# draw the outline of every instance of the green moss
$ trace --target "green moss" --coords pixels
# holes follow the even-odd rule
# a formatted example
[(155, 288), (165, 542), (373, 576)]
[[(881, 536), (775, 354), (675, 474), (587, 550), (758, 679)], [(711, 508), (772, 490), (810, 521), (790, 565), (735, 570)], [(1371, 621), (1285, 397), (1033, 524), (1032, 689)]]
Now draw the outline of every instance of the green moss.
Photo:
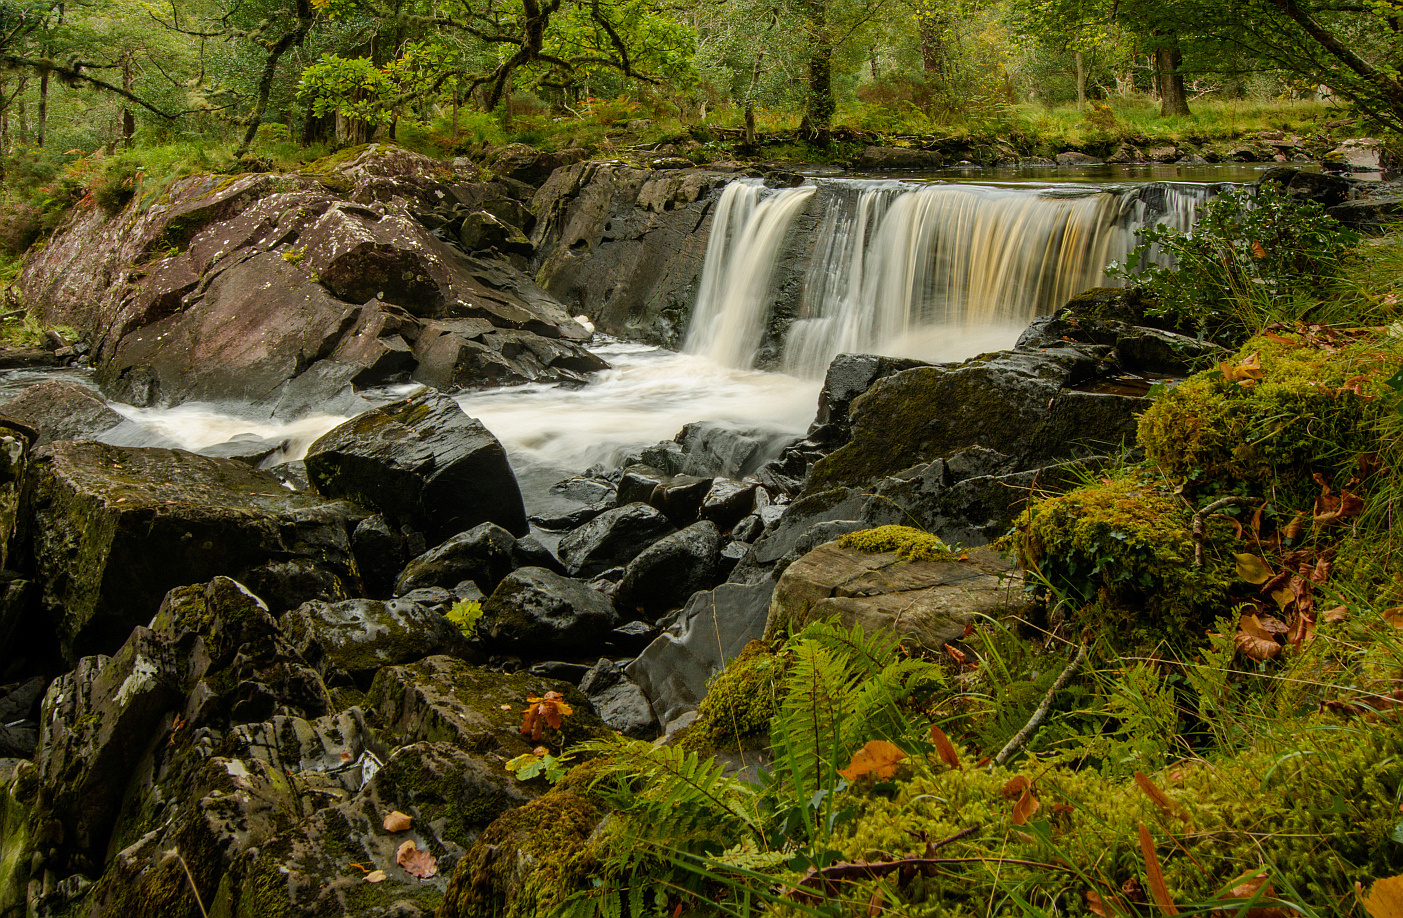
[(888, 525), (846, 534), (839, 541), (843, 548), (873, 553), (894, 552), (900, 557), (914, 561), (936, 561), (947, 560), (952, 557), (952, 549), (937, 536), (912, 527), (896, 525)]
[(776, 692), (787, 666), (787, 660), (763, 641), (752, 641), (713, 678), (699, 707), (697, 718), (681, 741), (683, 747), (704, 754), (726, 751), (739, 751), (742, 747), (768, 737), (770, 721), (776, 710)]
[[(1221, 368), (1198, 374), (1165, 394), (1141, 417), (1138, 436), (1150, 459), (1173, 478), (1202, 482), (1214, 480), (1237, 481), (1308, 506), (1309, 499), (1320, 490), (1312, 475), (1322, 473), (1333, 486), (1343, 485), (1358, 454), (1378, 448), (1373, 432), (1382, 409), (1378, 396), (1385, 392), (1378, 357), (1358, 349), (1317, 347), (1260, 337), (1250, 340), (1226, 366), (1235, 377), (1241, 374), (1234, 369), (1255, 355), (1261, 366), (1260, 379), (1229, 378)], [(1360, 393), (1347, 389), (1358, 380)]]
[(1238, 580), (1228, 552), (1214, 551), (1226, 524), (1216, 520), (1210, 531), (1202, 567), (1196, 566), (1191, 510), (1182, 499), (1157, 487), (1147, 476), (1131, 472), (1036, 503), (1021, 531), (1020, 561), (1056, 593), (1074, 601), (1073, 615), (1119, 646), (1155, 645), (1166, 639), (1176, 643), (1195, 643), (1224, 609), (1230, 587)]
[(437, 918), (522, 918), (549, 915), (558, 910), (573, 891), (584, 887), (588, 873), (597, 864), (587, 842), (606, 813), (592, 800), (576, 793), (557, 789), (533, 802), (505, 814), (484, 831), (478, 841), (456, 867)]

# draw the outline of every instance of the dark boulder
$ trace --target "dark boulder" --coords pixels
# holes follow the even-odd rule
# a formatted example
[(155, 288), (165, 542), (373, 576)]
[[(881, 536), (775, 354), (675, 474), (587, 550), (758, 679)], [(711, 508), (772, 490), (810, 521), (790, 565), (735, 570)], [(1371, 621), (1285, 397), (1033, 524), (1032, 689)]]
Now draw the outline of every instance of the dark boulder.
[(375, 514), (359, 523), (352, 534), (351, 547), (361, 574), (364, 587), (368, 595), (378, 597), (389, 596), (407, 560), (407, 540), (404, 534), (389, 523), (383, 515)]
[[(283, 602), (278, 612), (312, 598), (343, 599), (359, 590), (349, 534), (364, 515), (348, 504), (288, 490), (273, 476), (237, 461), (209, 459), (178, 450), (119, 448), (87, 441), (59, 441), (37, 452), (24, 499), (30, 519), (27, 550), (41, 587), (40, 601), (66, 659), (73, 661), (87, 653), (110, 651), (121, 645), (134, 626), (146, 623), (171, 588), (221, 575), (279, 586)], [(302, 592), (297, 584), (310, 585), (315, 592)]]
[(423, 532), (432, 545), (483, 522), (494, 522), (515, 535), (525, 535), (528, 527), (519, 488), (500, 443), (476, 420), (467, 416), (452, 399), (430, 390), (401, 401), (366, 412), (338, 426), (311, 445), (305, 461), (310, 479), (320, 493), (350, 499)]
[(490, 594), (507, 574), (514, 569), (515, 536), (500, 526), (488, 521), (453, 537), (411, 561), (401, 574), (395, 588), (396, 595), (401, 595), (422, 587), (435, 586), (450, 589), (466, 579), (472, 581), (484, 595)]
[(675, 530), (664, 515), (654, 508), (642, 503), (631, 503), (605, 512), (561, 539), (558, 549), (560, 558), (570, 576), (591, 577), (630, 561), (647, 547)]
[(1326, 208), (1334, 207), (1347, 201), (1351, 198), (1349, 181), (1339, 176), (1282, 166), (1268, 169), (1258, 178), (1256, 185), (1260, 187), (1269, 184), (1275, 184), (1290, 197), (1315, 202)]
[(944, 165), (943, 157), (940, 152), (897, 147), (867, 146), (862, 153), (849, 162), (848, 167), (855, 171), (877, 172), (882, 171), (904, 171), (938, 169)]
[(37, 429), (40, 434), (34, 446), (42, 446), (55, 440), (72, 439), (92, 439), (122, 423), (125, 419), (110, 407), (104, 398), (87, 386), (60, 380), (47, 380), (25, 388), (23, 392), (0, 407), (0, 415), (21, 421)]
[(601, 659), (580, 681), (580, 690), (589, 700), (607, 726), (627, 736), (642, 739), (650, 739), (658, 734), (657, 723), (647, 699), (641, 690), (618, 665), (607, 659)]
[(855, 398), (868, 390), (879, 379), (913, 367), (925, 365), (922, 361), (873, 355), (840, 354), (831, 361), (826, 371), (823, 386), (820, 392), (815, 422), (815, 426), (829, 426), (842, 432), (843, 439), (850, 427), (848, 419), (850, 405)]
[(791, 438), (789, 434), (761, 428), (741, 428), (718, 422), (699, 422), (686, 425), (676, 438), (684, 457), (678, 471), (686, 475), (741, 478), (754, 472), (766, 461), (774, 457)]
[(492, 649), (538, 658), (562, 652), (583, 654), (599, 644), (618, 623), (618, 616), (609, 597), (579, 582), (542, 568), (522, 568), (507, 576), (483, 604), (477, 627), (479, 637)]
[(686, 475), (680, 475), (661, 482), (654, 490), (649, 501), (650, 505), (662, 512), (674, 526), (681, 528), (689, 525), (698, 519), (702, 503), (711, 489), (713, 478), (702, 478)]
[(699, 512), (701, 517), (714, 523), (723, 531), (729, 531), (753, 510), (755, 501), (755, 493), (758, 483), (754, 481), (736, 481), (731, 479), (719, 478), (713, 480), (702, 502)]
[(385, 666), (413, 662), (435, 654), (455, 656), (473, 661), (476, 657), (463, 633), (443, 616), (420, 605), (403, 599), (385, 601), (352, 599), (335, 603), (315, 601), (304, 604), (282, 616), (280, 623), (284, 633), (298, 653), (330, 683), (333, 675), (340, 672), (367, 687), (377, 670)]
[(650, 615), (682, 605), (694, 592), (714, 587), (718, 580), (720, 534), (715, 524), (704, 520), (656, 541), (629, 562), (615, 592), (615, 600), (620, 606), (641, 608)]

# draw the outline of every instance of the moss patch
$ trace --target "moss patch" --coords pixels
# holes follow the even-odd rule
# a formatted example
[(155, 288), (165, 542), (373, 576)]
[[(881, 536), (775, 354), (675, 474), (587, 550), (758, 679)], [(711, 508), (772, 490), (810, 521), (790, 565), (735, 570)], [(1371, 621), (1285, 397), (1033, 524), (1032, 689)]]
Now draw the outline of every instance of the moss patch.
[(787, 666), (786, 658), (763, 641), (752, 641), (722, 670), (714, 677), (698, 709), (698, 716), (681, 741), (684, 748), (706, 754), (722, 751), (739, 751), (743, 746), (767, 738), (770, 721), (776, 710), (776, 693)]
[(896, 525), (888, 525), (846, 534), (839, 541), (843, 548), (871, 553), (894, 552), (900, 557), (914, 561), (935, 561), (948, 560), (952, 555), (952, 549), (937, 536), (912, 527)]

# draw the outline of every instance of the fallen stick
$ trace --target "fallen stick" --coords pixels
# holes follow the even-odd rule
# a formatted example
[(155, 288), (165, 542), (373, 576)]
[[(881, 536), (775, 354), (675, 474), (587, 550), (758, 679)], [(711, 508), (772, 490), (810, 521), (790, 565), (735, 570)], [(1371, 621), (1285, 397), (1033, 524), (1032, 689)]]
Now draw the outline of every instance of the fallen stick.
[(1003, 748), (995, 757), (991, 767), (1003, 764), (1023, 747), (1049, 714), (1054, 697), (1066, 684), (1085, 662), (1088, 646), (1084, 642), (1072, 661), (1057, 678), (1028, 722)]

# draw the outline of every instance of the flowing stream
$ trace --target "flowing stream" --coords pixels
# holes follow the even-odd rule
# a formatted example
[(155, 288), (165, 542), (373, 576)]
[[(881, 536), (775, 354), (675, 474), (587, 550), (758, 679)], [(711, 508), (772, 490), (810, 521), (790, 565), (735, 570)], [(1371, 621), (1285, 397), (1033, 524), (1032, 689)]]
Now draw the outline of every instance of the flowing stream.
[[(1087, 287), (1105, 282), (1104, 268), (1133, 249), (1135, 228), (1159, 221), (1189, 227), (1195, 205), (1212, 193), (1212, 185), (1159, 182), (1111, 186), (1038, 183), (1013, 186), (819, 178), (796, 188), (775, 191), (745, 179), (728, 185), (718, 203), (691, 330), (683, 354), (622, 342), (604, 342), (595, 348), (612, 366), (581, 389), (533, 385), (455, 395), (466, 412), (479, 419), (503, 442), (519, 475), (531, 514), (550, 510), (550, 483), (674, 435), (688, 422), (711, 421), (800, 435), (812, 420), (822, 373), (834, 354), (869, 351), (942, 362), (1010, 346), (1029, 321)], [(306, 416), (290, 423), (247, 418), (234, 406), (187, 404), (172, 408), (142, 409), (113, 404), (128, 421), (102, 438), (127, 445), (156, 445), (200, 449), (243, 435), (283, 442), (265, 465), (300, 458), (314, 439), (346, 418), (333, 415)], [(751, 369), (777, 306), (790, 318), (777, 373)], [(0, 400), (43, 378), (91, 379), (80, 371), (0, 373)], [(419, 387), (405, 386), (369, 394), (377, 402), (405, 396)]]

